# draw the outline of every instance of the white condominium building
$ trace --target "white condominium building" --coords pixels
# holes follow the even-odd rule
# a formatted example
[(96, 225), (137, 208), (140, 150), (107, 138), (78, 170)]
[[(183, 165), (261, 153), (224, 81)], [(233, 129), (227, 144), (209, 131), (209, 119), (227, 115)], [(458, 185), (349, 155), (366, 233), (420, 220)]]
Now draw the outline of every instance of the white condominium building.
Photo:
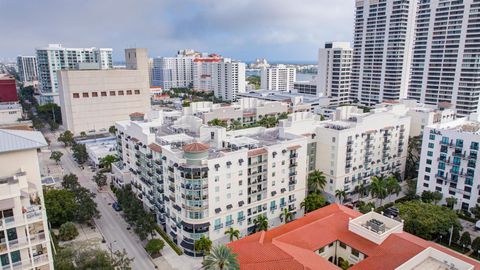
[(279, 217), (284, 207), (297, 216), (303, 215), (300, 205), (306, 194), (306, 173), (307, 141), (305, 137), (281, 131), (277, 128), (267, 129), (262, 127), (226, 132), (225, 128), (202, 125), (202, 120), (193, 116), (185, 116), (173, 122), (167, 121), (167, 116), (145, 121), (144, 117), (138, 116), (130, 121), (117, 122), (118, 154), (121, 160), (113, 166), (114, 182), (120, 186), (130, 183), (147, 208), (151, 209), (170, 237), (183, 248), (186, 254), (192, 256), (201, 256), (194, 248), (194, 241), (205, 235), (215, 242), (228, 242), (228, 237), (223, 233), (231, 227), (240, 230), (241, 235), (246, 235), (254, 229), (254, 221), (260, 214), (268, 217), (270, 228), (282, 224)]
[(37, 59), (35, 56), (18, 56), (17, 59), (17, 66), (20, 79), (21, 82), (24, 83), (33, 82), (38, 80)]
[(275, 65), (277, 66), (264, 67), (261, 71), (261, 89), (265, 90), (282, 91), (289, 91), (294, 89), (294, 83), (296, 80), (296, 69), (293, 67), (288, 67), (284, 65)]
[(354, 46), (352, 70), (352, 87), (351, 91), (352, 101), (358, 101), (368, 106), (372, 106), (387, 100), (396, 100), (406, 97), (409, 79), (411, 56), (414, 35), (416, 0), (356, 0), (356, 6), (354, 36)]
[(435, 124), (444, 123), (455, 120), (456, 117), (455, 110), (452, 109), (450, 104), (429, 105), (418, 103), (418, 101), (405, 99), (406, 100), (394, 101), (388, 101), (383, 103), (376, 106), (377, 108), (397, 106), (397, 107), (401, 104), (405, 106), (408, 110), (407, 114), (411, 117), (411, 123), (410, 128), (409, 137), (423, 136), (423, 132), (425, 127), (429, 125)]
[(244, 93), (246, 88), (245, 75), (245, 63), (234, 61), (228, 58), (223, 58), (217, 55), (210, 55), (209, 57), (203, 58), (196, 58), (194, 61), (194, 76), (193, 89), (196, 91), (202, 91), (213, 92), (216, 98), (226, 101), (235, 101), (237, 98), (237, 93)]
[(389, 175), (396, 173), (403, 177), (405, 168), (410, 125), (410, 118), (407, 114), (407, 110), (403, 106), (371, 110), (368, 114), (353, 106), (338, 107), (331, 120), (321, 121), (310, 113), (299, 113), (291, 114), (287, 120), (281, 120), (279, 126), (280, 130), (305, 136), (308, 140), (308, 171), (319, 170), (323, 172), (328, 182), (325, 189), (328, 200), (332, 202), (336, 200), (335, 195), (335, 190), (343, 190), (350, 194), (354, 194), (356, 187), (362, 184), (368, 187), (372, 176)]
[(40, 132), (9, 130), (0, 130), (0, 253), (0, 261), (2, 269), (12, 269), (53, 270), (53, 257), (42, 189), (37, 149), (49, 146)]
[(172, 88), (187, 88), (193, 86), (193, 60), (198, 57), (199, 53), (190, 50), (184, 51), (179, 51), (175, 57), (159, 57), (153, 59), (152, 78), (152, 85), (161, 87), (165, 90), (169, 90)]
[(229, 125), (233, 124), (235, 122), (244, 125), (255, 123), (265, 117), (272, 116), (278, 117), (280, 114), (289, 112), (289, 107), (288, 103), (262, 100), (254, 98), (241, 98), (236, 102), (232, 103), (231, 105), (225, 106), (221, 104), (215, 104), (212, 102), (192, 102), (189, 107), (183, 107), (183, 115), (192, 115), (201, 118), (204, 124), (208, 124), (211, 120), (218, 119), (224, 121)]
[(144, 113), (150, 111), (150, 94), (149, 79), (148, 58), (147, 49), (125, 49), (126, 69), (111, 69), (105, 70), (95, 69), (63, 70), (58, 72), (58, 76), (60, 93), (60, 105), (62, 113), (63, 126), (78, 136), (81, 132), (92, 133), (103, 133), (108, 132), (109, 127), (114, 125), (116, 121), (125, 120), (129, 119), (129, 114), (133, 112)]
[(456, 209), (468, 210), (478, 204), (479, 195), (478, 188), (480, 184), (480, 162), (478, 162), (478, 155), (480, 140), (480, 118), (478, 114), (471, 114), (470, 116), (445, 123), (431, 125), (426, 127), (423, 135), (423, 139), (417, 186), (417, 193), (420, 194), (424, 191), (438, 191), (443, 194), (442, 203), (446, 203), (446, 198), (454, 197), (456, 200), (454, 207)]
[(477, 63), (480, 46), (478, 42), (478, 18), (480, 14), (480, 3), (473, 0), (458, 1), (454, 0), (433, 0), (429, 1), (419, 1), (417, 17), (416, 36), (413, 52), (412, 70), (408, 98), (416, 99), (423, 103), (434, 105), (445, 102), (453, 104), (459, 116), (467, 116), (471, 113), (478, 112), (478, 107), (480, 103), (480, 82), (477, 78), (480, 68)]
[(38, 70), (38, 77), (40, 89), (40, 102), (41, 104), (53, 102), (59, 104), (58, 95), (58, 86), (57, 71), (68, 69), (77, 69), (80, 63), (95, 63), (101, 69), (109, 69), (113, 67), (112, 60), (112, 48), (66, 48), (59, 44), (49, 44), (48, 47), (42, 48), (37, 48), (36, 51)]
[(351, 74), (353, 50), (348, 42), (327, 42), (324, 48), (319, 49), (318, 63), (317, 90), (322, 96), (326, 96), (330, 98), (330, 104), (336, 106), (350, 103)]

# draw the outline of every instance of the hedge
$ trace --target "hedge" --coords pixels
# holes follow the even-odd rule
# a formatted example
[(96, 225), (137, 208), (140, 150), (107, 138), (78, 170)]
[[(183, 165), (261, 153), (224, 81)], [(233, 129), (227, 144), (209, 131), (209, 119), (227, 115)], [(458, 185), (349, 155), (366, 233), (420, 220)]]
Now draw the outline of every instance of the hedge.
[(156, 230), (168, 244), (178, 255), (182, 255), (183, 253), (182, 249), (175, 244), (170, 238), (165, 231), (158, 226), (155, 227)]

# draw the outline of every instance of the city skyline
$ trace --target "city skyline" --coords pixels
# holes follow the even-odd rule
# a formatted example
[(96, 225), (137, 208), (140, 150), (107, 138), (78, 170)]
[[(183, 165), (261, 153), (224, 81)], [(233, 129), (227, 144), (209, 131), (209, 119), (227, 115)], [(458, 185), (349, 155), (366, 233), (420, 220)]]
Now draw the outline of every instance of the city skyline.
[[(10, 25), (12, 35), (8, 42), (0, 44), (0, 59), (14, 60), (17, 55), (34, 55), (36, 47), (44, 47), (50, 43), (60, 43), (68, 47), (110, 47), (114, 49), (113, 58), (115, 62), (123, 59), (123, 49), (129, 47), (144, 47), (148, 49), (151, 57), (162, 56), (173, 56), (178, 49), (191, 48), (199, 51), (214, 52), (243, 61), (251, 61), (257, 58), (266, 58), (270, 61), (316, 62), (318, 49), (327, 41), (351, 41), (353, 30), (353, 1), (321, 1), (303, 0), (296, 3), (267, 0), (259, 2), (234, 0), (221, 2), (188, 0), (181, 3), (169, 0), (156, 2), (146, 1), (131, 2), (123, 1), (82, 2), (81, 12), (71, 12), (71, 6), (61, 5), (56, 1), (28, 2), (6, 1), (1, 0), (0, 9), (12, 11), (2, 14), (0, 21), (4, 26), (13, 21), (17, 22)], [(114, 12), (108, 12), (114, 5)]]

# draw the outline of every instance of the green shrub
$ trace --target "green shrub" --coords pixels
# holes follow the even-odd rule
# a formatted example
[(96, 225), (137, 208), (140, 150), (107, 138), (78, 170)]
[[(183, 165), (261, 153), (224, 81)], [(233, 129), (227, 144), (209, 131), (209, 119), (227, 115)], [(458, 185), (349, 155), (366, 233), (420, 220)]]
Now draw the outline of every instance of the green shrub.
[(164, 230), (158, 226), (156, 226), (156, 230), (169, 245), (178, 255), (182, 255), (183, 253), (182, 249), (175, 244), (170, 238)]
[(74, 223), (70, 222), (66, 222), (60, 226), (59, 235), (59, 239), (63, 241), (67, 241), (75, 239), (79, 234), (77, 229)]

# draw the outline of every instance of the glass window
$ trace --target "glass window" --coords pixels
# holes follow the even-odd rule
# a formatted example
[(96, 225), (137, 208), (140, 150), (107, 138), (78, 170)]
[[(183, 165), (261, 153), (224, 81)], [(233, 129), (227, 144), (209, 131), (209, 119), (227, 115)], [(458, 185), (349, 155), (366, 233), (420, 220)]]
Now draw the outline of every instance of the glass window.
[(140, 94), (140, 90), (136, 90), (133, 92), (137, 95)]
[[(73, 93), (73, 98), (79, 98), (79, 96), (80, 98), (79, 93)], [(8, 260), (8, 255), (7, 258)]]
[(434, 148), (434, 143), (428, 143), (428, 148)]
[(435, 135), (434, 134), (430, 134), (429, 139), (431, 140), (435, 140)]
[(98, 92), (92, 92), (92, 97), (98, 97)]
[[(89, 97), (89, 93), (85, 92), (83, 93), (82, 94), (83, 99), (84, 98), (88, 98)], [(12, 258), (12, 260), (13, 260), (13, 259)]]
[(344, 249), (346, 249), (346, 244), (342, 242), (339, 242), (339, 246), (343, 248)]
[(103, 91), (101, 93), (102, 98), (103, 97), (107, 96), (107, 92)]
[(433, 156), (433, 152), (432, 151), (428, 151), (427, 154), (427, 156), (432, 157)]
[(132, 95), (132, 90), (128, 90), (126, 91), (127, 95)]

